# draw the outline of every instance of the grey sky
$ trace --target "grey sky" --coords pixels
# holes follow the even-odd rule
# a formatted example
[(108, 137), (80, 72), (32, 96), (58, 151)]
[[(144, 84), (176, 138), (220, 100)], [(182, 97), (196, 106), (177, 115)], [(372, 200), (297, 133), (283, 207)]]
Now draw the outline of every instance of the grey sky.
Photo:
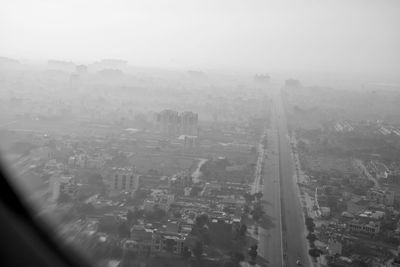
[(129, 60), (130, 64), (152, 66), (194, 68), (224, 68), (258, 70), (285, 69), (400, 73), (400, 1), (392, 0), (362, 0), (358, 1), (344, 0), (325, 1), (321, 0), (296, 1), (216, 0), (149, 0), (145, 1), (101, 0), (93, 1), (71, 0), (67, 1), (49, 0), (36, 1), (28, 0), (1, 0), (0, 5), (0, 55), (18, 58), (37, 59), (96, 60), (102, 58), (121, 58)]

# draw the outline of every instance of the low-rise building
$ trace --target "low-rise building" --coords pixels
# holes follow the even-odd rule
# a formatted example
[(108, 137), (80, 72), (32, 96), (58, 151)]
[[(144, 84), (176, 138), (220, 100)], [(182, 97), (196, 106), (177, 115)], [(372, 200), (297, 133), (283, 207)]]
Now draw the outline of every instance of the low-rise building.
[(328, 241), (327, 249), (328, 253), (330, 256), (341, 255), (342, 253), (342, 244), (338, 239), (334, 238), (330, 238)]
[(159, 232), (155, 231), (153, 234), (152, 239), (152, 253), (157, 253), (164, 252), (171, 253), (179, 255), (182, 253), (183, 249), (185, 246), (186, 237), (184, 234), (171, 232)]
[(153, 194), (151, 199), (147, 199), (145, 200), (143, 205), (145, 210), (150, 211), (156, 206), (161, 209), (167, 212), (170, 208), (171, 204), (175, 202), (175, 197), (173, 194), (169, 194), (162, 191), (160, 191)]
[(366, 210), (358, 215), (358, 218), (365, 220), (372, 220), (377, 221), (382, 220), (384, 219), (386, 214), (385, 213), (384, 211), (380, 211), (376, 210), (372, 211), (370, 210)]
[(328, 207), (320, 207), (321, 215), (322, 217), (326, 218), (330, 216), (331, 214), (331, 209)]
[(105, 159), (99, 156), (95, 157), (88, 157), (86, 161), (86, 166), (87, 168), (96, 169), (102, 169), (104, 166), (106, 161), (105, 160)]
[(131, 234), (130, 238), (126, 243), (127, 249), (137, 252), (140, 254), (146, 254), (151, 252), (153, 230), (145, 228), (144, 225), (134, 225), (131, 229)]
[(380, 222), (373, 221), (365, 222), (364, 220), (356, 219), (352, 219), (347, 225), (348, 229), (352, 232), (357, 233), (376, 234), (378, 234), (380, 231), (380, 226), (381, 226)]
[(367, 199), (374, 202), (378, 204), (383, 204), (389, 206), (393, 206), (395, 199), (395, 194), (393, 191), (376, 189), (370, 189), (367, 193)]

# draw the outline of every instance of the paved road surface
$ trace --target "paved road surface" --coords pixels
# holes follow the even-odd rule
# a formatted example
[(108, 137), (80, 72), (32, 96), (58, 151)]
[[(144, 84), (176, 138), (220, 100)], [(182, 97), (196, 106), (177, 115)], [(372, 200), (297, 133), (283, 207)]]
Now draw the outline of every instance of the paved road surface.
[(273, 108), (271, 122), (271, 129), (268, 130), (268, 148), (266, 154), (267, 158), (264, 163), (264, 168), (262, 176), (263, 182), (263, 186), (262, 190), (263, 194), (263, 200), (265, 200), (265, 205), (267, 216), (267, 220), (260, 225), (259, 230), (259, 249), (258, 249), (260, 256), (267, 260), (269, 266), (283, 266), (282, 254), (282, 239), (280, 193), (279, 173), (278, 150), (278, 137), (274, 110)]
[(279, 140), (279, 166), (281, 185), (281, 194), (283, 238), (284, 240), (283, 244), (285, 255), (284, 259), (285, 263), (284, 266), (296, 266), (296, 262), (299, 258), (303, 266), (311, 266), (311, 262), (309, 260), (305, 235), (306, 231), (305, 228), (304, 217), (300, 201), (298, 188), (294, 179), (291, 158), (288, 132), (286, 119), (281, 100), (280, 95), (274, 100), (277, 113)]

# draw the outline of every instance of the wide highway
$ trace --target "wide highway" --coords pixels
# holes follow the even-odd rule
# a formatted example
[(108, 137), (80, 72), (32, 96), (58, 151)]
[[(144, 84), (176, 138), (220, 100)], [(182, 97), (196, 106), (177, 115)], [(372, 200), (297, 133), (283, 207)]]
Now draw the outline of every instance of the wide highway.
[(305, 224), (303, 210), (300, 202), (298, 186), (294, 176), (289, 139), (286, 117), (282, 102), (281, 95), (278, 93), (274, 100), (276, 110), (276, 114), (278, 135), (279, 173), (281, 189), (282, 225), (283, 238), (284, 266), (297, 266), (295, 261), (300, 260), (303, 266), (312, 266), (308, 255)]
[[(252, 189), (252, 193), (263, 191), (264, 206), (267, 216), (266, 220), (260, 223), (258, 233), (259, 255), (266, 261), (268, 266), (298, 266), (296, 261), (300, 261), (301, 266), (311, 266), (307, 249), (306, 232), (304, 220), (303, 210), (300, 203), (299, 190), (294, 176), (286, 117), (284, 111), (280, 94), (277, 92), (274, 96), (273, 105), (271, 115), (271, 123), (266, 132), (268, 139), (268, 146), (264, 154), (266, 159), (261, 163), (263, 169), (261, 173), (257, 172), (256, 178)], [(261, 178), (264, 183), (259, 183)], [(257, 168), (260, 168), (258, 161)]]
[(259, 231), (259, 249), (258, 249), (260, 256), (266, 260), (268, 266), (283, 266), (282, 236), (280, 188), (279, 173), (278, 141), (278, 135), (277, 130), (275, 109), (273, 107), (271, 117), (271, 123), (270, 127), (267, 131), (268, 141), (262, 174), (263, 184), (261, 190), (262, 190), (265, 210), (268, 218), (260, 224)]

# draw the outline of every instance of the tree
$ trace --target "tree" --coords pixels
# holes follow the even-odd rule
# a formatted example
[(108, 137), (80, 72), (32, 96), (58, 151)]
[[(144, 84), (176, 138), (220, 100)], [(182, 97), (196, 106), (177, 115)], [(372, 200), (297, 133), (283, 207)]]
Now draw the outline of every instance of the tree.
[(187, 258), (191, 257), (191, 252), (188, 247), (185, 246), (182, 251), (182, 257), (185, 259), (189, 259)]
[(173, 253), (174, 247), (176, 244), (176, 242), (175, 241), (171, 239), (167, 239), (165, 244), (166, 246), (165, 245), (165, 250), (170, 253)]
[(311, 233), (309, 233), (306, 238), (311, 242), (314, 242), (317, 238), (315, 234)]
[(88, 177), (88, 184), (93, 185), (95, 185), (103, 187), (104, 185), (103, 178), (101, 174), (97, 173), (90, 173)]
[(118, 233), (121, 239), (122, 238), (129, 238), (130, 236), (130, 230), (126, 221), (125, 221), (121, 223), (120, 224), (118, 227)]
[(193, 186), (191, 191), (190, 192), (190, 196), (198, 196), (198, 194), (202, 191), (202, 187), (198, 186)]
[(95, 210), (95, 208), (92, 203), (79, 203), (81, 204), (77, 204), (77, 211), (79, 215), (83, 218), (84, 218), (89, 214), (93, 213)]
[(246, 224), (242, 224), (240, 227), (239, 231), (239, 235), (240, 237), (244, 237), (247, 231), (247, 226)]
[(252, 214), (253, 218), (255, 221), (259, 221), (262, 217), (264, 214), (265, 213), (262, 206), (260, 202), (259, 202), (255, 203), (255, 204), (253, 208)]
[(312, 233), (314, 231), (315, 227), (315, 225), (312, 218), (310, 217), (306, 217), (305, 222), (307, 228), (310, 233)]
[(263, 195), (263, 193), (262, 192), (258, 192), (254, 194), (254, 197), (259, 201), (262, 199)]
[(166, 215), (166, 211), (162, 209), (157, 205), (155, 205), (152, 211), (149, 211), (145, 212), (145, 217), (151, 220), (160, 221), (164, 219)]
[(134, 220), (140, 219), (143, 218), (143, 217), (145, 213), (146, 212), (142, 209), (137, 209), (133, 212), (133, 216)]
[(352, 265), (356, 267), (368, 267), (369, 265), (367, 263), (360, 259), (353, 261)]
[(252, 265), (254, 265), (256, 263), (256, 259), (258, 254), (257, 250), (258, 248), (259, 247), (255, 244), (253, 245), (249, 248), (248, 253), (250, 257), (251, 258), (249, 263)]
[(247, 203), (249, 203), (255, 200), (255, 196), (254, 195), (249, 193), (250, 192), (246, 192), (243, 197), (244, 197)]
[(245, 257), (241, 252), (233, 252), (232, 254), (231, 252), (231, 256), (230, 260), (223, 265), (225, 267), (240, 267), (240, 262), (244, 261)]
[(116, 245), (113, 245), (111, 248), (110, 256), (114, 258), (119, 258), (123, 256), (123, 251), (121, 247)]
[(203, 243), (201, 241), (197, 241), (192, 251), (193, 251), (193, 253), (197, 260), (200, 260), (202, 256), (204, 249)]
[(155, 219), (160, 221), (161, 220), (166, 216), (166, 211), (158, 207), (155, 207), (154, 212), (153, 211)]
[(319, 257), (322, 253), (322, 251), (316, 248), (313, 248), (309, 250), (309, 255), (313, 257), (314, 258), (315, 258)]
[(250, 207), (246, 204), (245, 204), (243, 209), (243, 213), (246, 214), (248, 214), (250, 211)]
[(127, 220), (130, 225), (134, 219), (134, 213), (130, 210), (128, 210), (127, 215)]
[(309, 240), (310, 244), (315, 242), (317, 239), (316, 235), (312, 233), (309, 233), (306, 238)]
[(57, 200), (58, 204), (65, 203), (72, 201), (72, 200), (71, 196), (67, 194), (62, 192)]
[(243, 253), (239, 252), (235, 252), (232, 256), (232, 257), (234, 261), (239, 263), (240, 262), (245, 260), (245, 255), (244, 257)]
[(205, 226), (208, 222), (208, 215), (206, 214), (202, 214), (198, 216), (197, 215), (195, 222), (197, 227), (201, 228)]
[(176, 210), (176, 212), (175, 210), (173, 214), (174, 218), (178, 219), (181, 218), (182, 214), (179, 210)]
[(135, 260), (136, 256), (136, 253), (133, 251), (129, 250), (125, 250), (123, 254), (123, 256), (122, 263), (127, 265), (128, 266), (129, 266), (131, 261)]

